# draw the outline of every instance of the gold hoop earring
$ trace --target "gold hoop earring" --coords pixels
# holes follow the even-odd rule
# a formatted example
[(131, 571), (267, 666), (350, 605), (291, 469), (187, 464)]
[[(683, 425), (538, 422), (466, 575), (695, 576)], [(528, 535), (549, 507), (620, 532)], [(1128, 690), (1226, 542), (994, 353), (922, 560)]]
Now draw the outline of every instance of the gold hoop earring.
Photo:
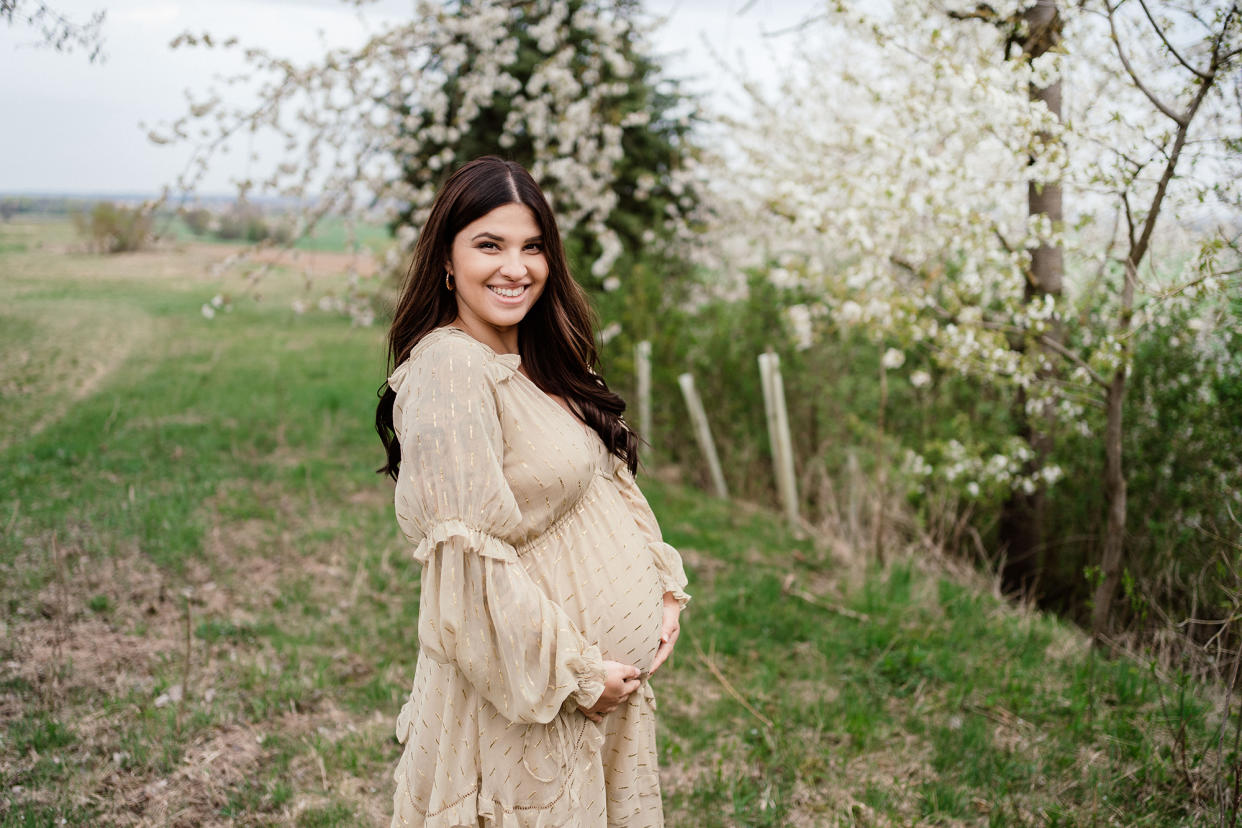
[(446, 270), (445, 275), (445, 282), (447, 290), (451, 292), (454, 290), (454, 286), (451, 280), (451, 276)]

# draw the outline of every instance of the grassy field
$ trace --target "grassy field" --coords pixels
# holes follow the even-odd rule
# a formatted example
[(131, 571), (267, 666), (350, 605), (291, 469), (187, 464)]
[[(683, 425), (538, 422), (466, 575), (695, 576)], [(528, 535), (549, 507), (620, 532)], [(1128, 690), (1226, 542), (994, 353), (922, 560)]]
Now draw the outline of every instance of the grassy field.
[[(386, 825), (397, 746), (391, 728), (413, 673), (419, 573), (398, 535), (370, 421), (382, 367), (381, 329), (356, 328), (334, 314), (289, 311), (299, 277), (277, 273), (265, 287), (265, 303), (241, 301), (209, 322), (199, 308), (222, 288), (207, 271), (222, 250), (201, 245), (107, 258), (73, 253), (68, 226), (54, 223), (0, 224), (0, 563), (3, 651), (0, 655), (0, 824), (14, 825)], [(1091, 825), (1215, 825), (1215, 814), (1199, 804), (1205, 765), (1179, 753), (1177, 733), (1201, 743), (1213, 713), (1205, 691), (1177, 687), (1133, 661), (1099, 658), (1076, 629), (1000, 601), (982, 579), (898, 549), (884, 571), (861, 563), (840, 538), (794, 539), (767, 511), (724, 504), (647, 473), (643, 481), (670, 541), (683, 549), (695, 595), (674, 662), (657, 680), (666, 811), (669, 826)]]
[[(340, 217), (328, 216), (319, 222), (313, 233), (296, 241), (294, 249), (307, 251), (343, 251), (349, 246), (349, 234), (345, 222)], [(156, 228), (161, 234), (176, 241), (185, 242), (197, 242), (226, 245), (237, 243), (218, 240), (209, 234), (196, 235), (179, 216), (157, 219)], [(392, 244), (392, 238), (385, 226), (372, 223), (361, 223), (354, 230), (354, 241), (361, 248), (365, 248), (375, 254), (380, 254)], [(269, 217), (274, 223), (278, 217)]]

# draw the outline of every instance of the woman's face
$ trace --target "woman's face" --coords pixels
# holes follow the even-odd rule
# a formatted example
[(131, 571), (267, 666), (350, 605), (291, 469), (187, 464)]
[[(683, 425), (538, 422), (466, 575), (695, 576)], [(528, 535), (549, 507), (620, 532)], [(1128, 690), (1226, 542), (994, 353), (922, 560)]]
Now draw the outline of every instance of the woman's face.
[(533, 213), (525, 204), (511, 203), (496, 208), (463, 228), (453, 240), (446, 269), (453, 278), (459, 317), (469, 328), (481, 324), (500, 332), (510, 330), (520, 322), (541, 295), (548, 277), (548, 265), (544, 252), (542, 235)]

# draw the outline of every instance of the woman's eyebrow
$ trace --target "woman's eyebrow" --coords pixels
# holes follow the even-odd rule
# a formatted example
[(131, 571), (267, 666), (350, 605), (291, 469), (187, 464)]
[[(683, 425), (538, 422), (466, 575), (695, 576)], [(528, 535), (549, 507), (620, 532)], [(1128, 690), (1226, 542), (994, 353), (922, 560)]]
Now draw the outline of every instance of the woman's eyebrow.
[[(505, 240), (503, 236), (498, 235), (489, 231), (484, 231), (473, 236), (471, 241), (475, 241), (481, 239), (487, 239), (500, 242)], [(524, 243), (538, 242), (542, 240), (542, 235), (536, 235), (526, 239)]]

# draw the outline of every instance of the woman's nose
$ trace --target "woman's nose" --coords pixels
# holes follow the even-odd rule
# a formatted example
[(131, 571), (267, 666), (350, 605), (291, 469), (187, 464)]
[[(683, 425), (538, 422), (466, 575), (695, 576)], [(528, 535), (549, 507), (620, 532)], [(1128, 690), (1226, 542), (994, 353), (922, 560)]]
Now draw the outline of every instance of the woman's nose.
[(500, 267), (499, 271), (502, 276), (515, 279), (523, 277), (526, 273), (527, 269), (525, 265), (521, 260), (519, 252), (517, 255), (510, 255), (505, 258)]

